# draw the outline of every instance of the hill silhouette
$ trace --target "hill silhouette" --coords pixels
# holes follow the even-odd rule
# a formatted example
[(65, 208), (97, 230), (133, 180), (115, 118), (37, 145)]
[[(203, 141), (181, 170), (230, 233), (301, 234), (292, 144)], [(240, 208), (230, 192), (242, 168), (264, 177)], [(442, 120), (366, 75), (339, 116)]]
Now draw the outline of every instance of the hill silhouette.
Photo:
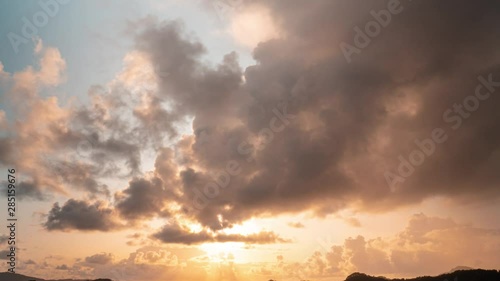
[[(350, 274), (344, 281), (495, 281), (500, 280), (500, 271), (494, 270), (472, 269), (468, 270), (458, 270), (453, 272), (447, 273), (432, 277), (430, 276), (424, 276), (413, 278), (401, 278), (391, 279), (381, 276), (377, 277), (358, 272)], [(34, 280), (39, 281), (114, 281), (110, 279), (46, 279), (4, 272), (0, 274), (0, 281), (30, 281)], [(275, 280), (268, 280), (271, 281), (277, 281)]]
[(371, 276), (361, 273), (356, 272), (348, 276), (345, 281), (446, 281), (444, 280), (453, 281), (495, 281), (500, 280), (500, 271), (494, 270), (470, 269), (472, 270), (459, 270), (452, 272), (443, 274), (433, 277), (429, 276), (425, 276), (408, 279), (401, 278), (395, 279), (391, 279), (383, 277), (377, 277)]
[(34, 277), (27, 276), (20, 274), (7, 272), (4, 272), (0, 273), (0, 281), (30, 281), (34, 280), (39, 281), (112, 281), (114, 280), (108, 279), (45, 279)]

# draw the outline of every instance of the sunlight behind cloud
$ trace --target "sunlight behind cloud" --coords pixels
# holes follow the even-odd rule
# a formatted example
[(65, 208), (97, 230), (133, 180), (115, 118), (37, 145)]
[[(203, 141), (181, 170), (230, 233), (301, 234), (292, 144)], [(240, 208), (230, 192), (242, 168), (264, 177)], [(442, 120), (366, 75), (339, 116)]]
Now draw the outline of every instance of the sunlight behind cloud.
[(1, 36), (5, 39), (0, 50), (0, 169), (4, 207), (0, 217), (12, 224), (0, 236), (5, 269), (38, 280), (190, 281), (353, 280), (361, 273), (396, 278), (440, 274), (458, 266), (498, 269), (500, 262), (500, 178), (497, 171), (500, 166), (500, 98), (500, 37), (491, 36), (500, 24), (500, 3), (459, 0), (427, 1), (299, 1), (223, 0), (70, 1), (63, 9), (62, 0), (18, 1), (0, 0)]
[(225, 243), (206, 243), (199, 246), (200, 249), (206, 252), (206, 256), (211, 263), (217, 263), (232, 262), (240, 264), (246, 263), (261, 259), (263, 258), (263, 253), (261, 252), (249, 250), (247, 245), (243, 243), (239, 242), (227, 242)]
[(255, 5), (245, 9), (240, 13), (236, 13), (232, 15), (231, 22), (228, 31), (233, 38), (240, 44), (249, 48), (254, 48), (261, 42), (280, 37), (281, 33), (269, 11), (269, 10), (261, 6)]

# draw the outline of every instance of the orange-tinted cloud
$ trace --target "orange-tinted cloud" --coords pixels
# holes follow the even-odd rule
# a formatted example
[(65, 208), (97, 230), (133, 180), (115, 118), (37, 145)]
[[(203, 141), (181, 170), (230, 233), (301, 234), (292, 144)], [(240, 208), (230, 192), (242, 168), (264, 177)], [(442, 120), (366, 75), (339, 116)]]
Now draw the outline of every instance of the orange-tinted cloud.
[(311, 257), (300, 263), (286, 263), (281, 267), (273, 270), (285, 270), (283, 274), (294, 275), (298, 274), (304, 277), (344, 277), (356, 271), (374, 275), (397, 276), (416, 276), (426, 274), (441, 274), (459, 265), (464, 265), (476, 268), (485, 268), (496, 269), (500, 259), (499, 229), (493, 229), (477, 228), (469, 225), (456, 223), (454, 220), (427, 216), (423, 214), (415, 214), (410, 219), (406, 228), (402, 231), (390, 237), (367, 238), (360, 236), (347, 238), (342, 245), (333, 245), (325, 252), (315, 252)]

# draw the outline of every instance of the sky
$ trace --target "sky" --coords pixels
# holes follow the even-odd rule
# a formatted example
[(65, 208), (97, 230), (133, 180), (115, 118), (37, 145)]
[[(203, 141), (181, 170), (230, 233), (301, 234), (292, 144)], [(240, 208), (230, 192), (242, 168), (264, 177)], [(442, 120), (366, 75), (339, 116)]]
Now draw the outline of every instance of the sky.
[[(500, 270), (500, 257), (500, 136), (498, 126), (500, 119), (500, 36), (500, 4), (496, 1), (360, 1), (165, 0), (161, 1), (76, 0), (0, 1), (0, 208), (0, 218), (8, 226), (7, 199), (9, 170), (15, 169), (16, 235), (16, 272), (41, 278), (110, 278), (116, 281), (141, 280), (343, 280), (354, 271), (397, 278), (441, 274), (459, 266)], [(8, 271), (9, 234), (5, 228), (0, 234), (2, 271)]]

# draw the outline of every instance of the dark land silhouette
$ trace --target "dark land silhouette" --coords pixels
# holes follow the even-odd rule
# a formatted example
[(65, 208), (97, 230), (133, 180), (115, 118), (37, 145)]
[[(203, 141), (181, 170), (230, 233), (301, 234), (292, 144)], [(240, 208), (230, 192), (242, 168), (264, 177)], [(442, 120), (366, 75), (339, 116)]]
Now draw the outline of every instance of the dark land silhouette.
[(31, 280), (40, 281), (112, 281), (114, 280), (101, 278), (99, 279), (45, 279), (34, 277), (27, 276), (20, 274), (16, 274), (8, 272), (4, 272), (0, 273), (0, 281), (33, 281)]
[[(344, 281), (500, 281), (500, 271), (496, 270), (470, 269), (465, 270), (458, 270), (436, 276), (424, 276), (413, 278), (399, 278), (391, 279), (381, 276), (372, 276), (362, 273), (357, 272), (350, 275)], [(102, 278), (98, 279), (46, 279), (4, 272), (0, 274), (0, 281), (29, 281), (33, 280), (40, 281), (117, 281), (119, 280), (105, 279)], [(272, 279), (268, 281), (280, 281)], [(309, 281), (307, 280), (300, 280), (303, 281)], [(140, 280), (144, 281), (148, 280)]]
[(383, 277), (377, 277), (371, 276), (361, 273), (354, 273), (350, 275), (346, 278), (346, 281), (409, 281), (472, 281), (500, 281), (500, 271), (494, 270), (471, 269), (469, 270), (458, 270), (453, 272), (447, 273), (432, 277), (430, 276), (424, 276), (413, 278), (404, 278), (390, 279)]
[[(452, 272), (447, 273), (436, 276), (424, 276), (413, 278), (396, 278), (392, 279), (381, 276), (372, 276), (362, 273), (357, 272), (350, 275), (344, 281), (500, 281), (500, 271), (496, 270), (470, 269), (462, 269), (463, 267), (459, 267), (455, 268), (461, 270), (452, 270)], [(308, 279), (307, 279), (299, 281), (313, 281)], [(272, 279), (268, 281), (280, 281)]]

